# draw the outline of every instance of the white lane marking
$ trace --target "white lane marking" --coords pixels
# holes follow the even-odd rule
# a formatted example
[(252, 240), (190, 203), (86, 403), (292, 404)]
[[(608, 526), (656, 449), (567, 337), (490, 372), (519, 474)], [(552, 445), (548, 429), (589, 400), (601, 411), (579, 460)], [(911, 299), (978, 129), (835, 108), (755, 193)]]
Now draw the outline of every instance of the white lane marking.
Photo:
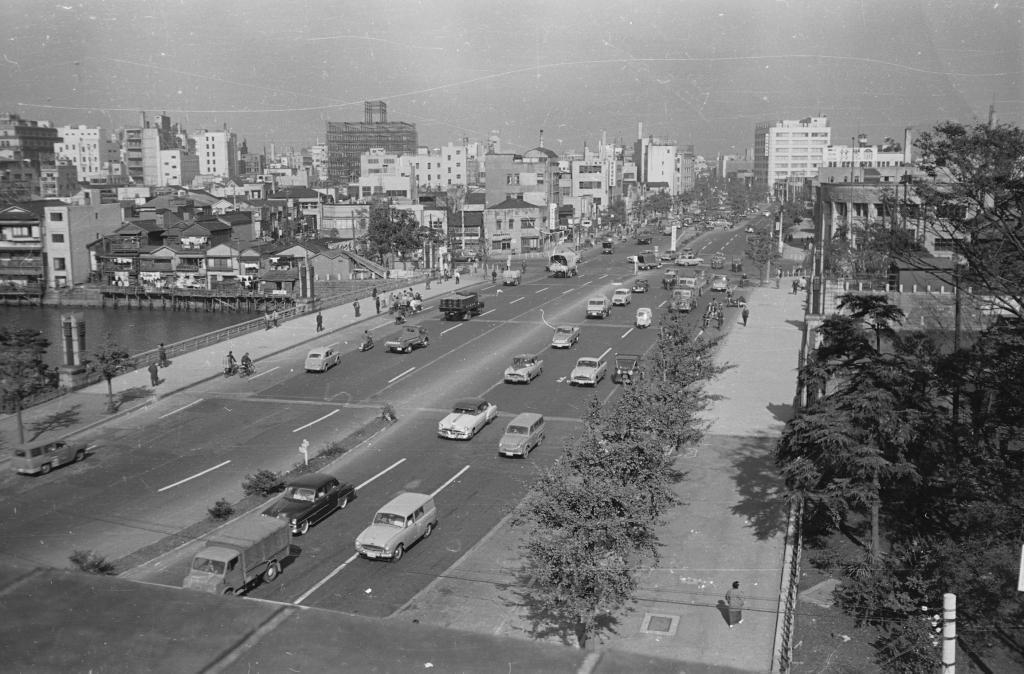
[(611, 347), (608, 347), (599, 357), (599, 359), (602, 359), (612, 350)]
[(599, 275), (598, 280), (600, 280), (606, 278), (610, 275), (608, 274), (604, 274), (600, 276)]
[(161, 419), (168, 417), (191, 407), (203, 401), (205, 399), (198, 399), (184, 406), (167, 413), (159, 417)]
[(260, 377), (273, 371), (280, 368), (277, 366), (274, 367), (267, 370), (251, 376), (250, 375), (249, 379), (254, 379)]
[(433, 492), (430, 495), (434, 497), (457, 479), (469, 469), (471, 465), (467, 465)]
[(633, 328), (629, 328), (623, 335), (621, 335), (620, 339), (623, 339), (633, 331)]
[(523, 300), (524, 299), (525, 299), (524, 297), (520, 297), (516, 299), (511, 301), (509, 304), (513, 304)]
[(416, 369), (415, 365), (414, 367), (410, 367), (410, 368), (389, 380), (388, 379), (388, 384), (392, 383), (402, 377), (410, 373)]
[(591, 283), (593, 281), (587, 281), (580, 285), (587, 285)]
[(538, 294), (546, 291), (550, 288), (546, 287), (543, 287), (536, 291), (535, 290), (535, 294)]
[(327, 414), (311, 422), (297, 428), (292, 431), (294, 433), (303, 430), (312, 426), (338, 413), (341, 409), (335, 409)]
[(664, 307), (667, 303), (667, 300), (663, 301), (658, 305), (657, 304), (658, 308)]
[(298, 597), (294, 602), (296, 604), (300, 604), (312, 594), (345, 568), (358, 557), (358, 553), (355, 553), (343, 562), (307, 591)]
[(378, 473), (355, 487), (357, 493), (369, 484), (406, 461), (406, 458), (403, 458)]
[(231, 463), (231, 460), (228, 460), (199, 472), (193, 475), (161, 488), (156, 491), (162, 492), (180, 485), (213, 471), (230, 463)]
[(450, 331), (458, 328), (461, 327), (462, 323), (454, 325), (450, 328), (444, 330), (440, 333), (441, 335), (445, 334)]
[(570, 289), (566, 290), (561, 293), (562, 295), (574, 292), (575, 289)]
[(494, 312), (495, 310), (496, 309), (493, 309), (489, 310), (478, 315), (481, 317), (482, 317)]

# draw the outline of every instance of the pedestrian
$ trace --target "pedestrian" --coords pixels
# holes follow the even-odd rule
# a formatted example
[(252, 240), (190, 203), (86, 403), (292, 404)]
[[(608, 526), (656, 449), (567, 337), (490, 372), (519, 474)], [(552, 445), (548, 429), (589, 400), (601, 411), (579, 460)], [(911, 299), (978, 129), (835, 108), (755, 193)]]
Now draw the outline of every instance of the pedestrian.
[(378, 296), (378, 291), (376, 286), (375, 285), (372, 289), (372, 296), (375, 300)]
[(429, 277), (428, 277), (425, 282), (425, 290), (430, 290), (431, 281)]
[(360, 305), (357, 299), (353, 303), (354, 314), (356, 318), (360, 318)]
[(150, 374), (151, 380), (151, 385), (155, 387), (158, 385), (159, 381), (158, 371), (158, 367), (156, 363), (151, 363), (148, 368)]
[(740, 589), (740, 585), (739, 581), (734, 581), (731, 588), (727, 592), (725, 597), (728, 608), (728, 624), (731, 629), (734, 625), (742, 624), (742, 610), (744, 606), (744, 594)]
[(320, 332), (323, 331), (323, 321), (322, 312), (318, 311), (316, 318), (316, 332)]
[(741, 313), (742, 317), (743, 325), (746, 326), (747, 324), (750, 312), (748, 307), (744, 306)]
[(380, 297), (375, 295), (374, 298), (376, 313), (379, 315), (381, 311), (381, 301)]
[(775, 284), (776, 289), (780, 288), (781, 280), (783, 273), (781, 269), (781, 267), (777, 272)]
[(265, 330), (269, 330), (271, 327), (272, 320), (271, 316), (269, 312), (265, 311), (264, 319), (265, 323)]
[(166, 351), (164, 343), (160, 343), (158, 349), (158, 361), (159, 367), (168, 367), (169, 363), (167, 359)]
[(796, 294), (798, 293), (799, 285), (799, 279), (795, 278), (794, 279), (792, 283), (792, 294)]
[(276, 308), (272, 311), (271, 317), (272, 321), (275, 328), (279, 326), (279, 314)]
[(460, 273), (457, 269), (454, 274), (455, 285), (459, 285), (460, 283)]

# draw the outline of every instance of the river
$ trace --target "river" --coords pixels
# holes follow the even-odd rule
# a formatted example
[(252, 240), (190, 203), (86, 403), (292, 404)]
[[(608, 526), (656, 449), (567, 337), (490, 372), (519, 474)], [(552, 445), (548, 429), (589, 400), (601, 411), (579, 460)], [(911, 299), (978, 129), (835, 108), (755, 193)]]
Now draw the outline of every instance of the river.
[(160, 342), (168, 344), (256, 318), (259, 314), (231, 312), (189, 312), (142, 309), (78, 307), (26, 307), (0, 306), (0, 326), (31, 329), (41, 331), (51, 343), (45, 361), (52, 366), (60, 366), (63, 358), (60, 343), (60, 318), (62, 314), (74, 312), (83, 314), (86, 327), (86, 352), (90, 354), (99, 348), (106, 334), (110, 333), (116, 343), (132, 354), (156, 348)]

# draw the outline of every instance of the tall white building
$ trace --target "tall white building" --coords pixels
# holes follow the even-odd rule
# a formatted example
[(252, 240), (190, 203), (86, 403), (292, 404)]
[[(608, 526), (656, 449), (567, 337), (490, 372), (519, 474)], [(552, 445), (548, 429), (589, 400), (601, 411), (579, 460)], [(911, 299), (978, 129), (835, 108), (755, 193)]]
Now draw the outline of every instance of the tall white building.
[(90, 127), (80, 125), (76, 127), (64, 126), (58, 128), (58, 132), (63, 141), (54, 145), (54, 154), (68, 160), (77, 168), (78, 179), (83, 182), (105, 182), (112, 173), (112, 165), (120, 161), (120, 145), (112, 140), (101, 127)]
[(648, 190), (660, 190), (673, 195), (677, 194), (679, 183), (676, 175), (678, 146), (674, 142), (668, 141), (662, 141), (652, 136), (644, 137), (642, 124), (638, 124), (638, 138), (634, 143), (633, 160), (637, 169), (637, 181)]
[(196, 156), (181, 148), (160, 151), (160, 172), (157, 186), (183, 186), (190, 185), (193, 179), (199, 175), (199, 161)]
[(227, 130), (215, 131), (204, 130), (194, 136), (196, 154), (199, 160), (199, 169), (201, 175), (214, 175), (226, 178), (236, 178), (238, 174), (238, 150), (236, 134)]
[(798, 120), (785, 120), (758, 123), (755, 128), (754, 157), (754, 182), (770, 191), (774, 190), (777, 183), (784, 183), (791, 178), (808, 178), (816, 176), (825, 159), (825, 151), (831, 143), (831, 132), (827, 117), (808, 117)]
[(449, 187), (470, 184), (470, 174), (478, 171), (474, 149), (465, 144), (448, 144), (436, 149), (419, 148), (416, 156), (412, 160), (418, 186), (422, 189), (443, 191)]

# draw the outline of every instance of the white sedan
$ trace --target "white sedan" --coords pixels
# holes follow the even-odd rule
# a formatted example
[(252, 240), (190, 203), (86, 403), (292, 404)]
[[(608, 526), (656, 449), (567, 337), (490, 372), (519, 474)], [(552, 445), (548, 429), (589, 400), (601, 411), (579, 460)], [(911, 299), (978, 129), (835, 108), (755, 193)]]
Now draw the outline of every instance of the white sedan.
[(653, 311), (649, 308), (640, 308), (636, 310), (635, 321), (635, 325), (638, 329), (643, 328), (650, 327), (653, 319)]
[(703, 264), (704, 262), (702, 257), (682, 255), (676, 259), (676, 266), (698, 266)]
[(438, 425), (438, 435), (443, 438), (470, 440), (481, 430), (497, 418), (498, 410), (496, 404), (483, 399), (476, 398), (459, 401), (454, 406), (452, 412), (443, 418)]

